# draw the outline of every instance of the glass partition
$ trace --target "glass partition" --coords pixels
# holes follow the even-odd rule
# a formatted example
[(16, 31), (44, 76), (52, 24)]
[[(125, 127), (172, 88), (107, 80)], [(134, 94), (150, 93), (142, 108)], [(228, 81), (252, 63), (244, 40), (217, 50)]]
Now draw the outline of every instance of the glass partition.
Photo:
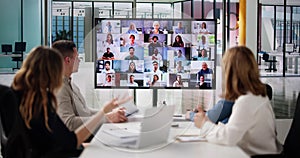
[[(91, 30), (92, 18), (91, 20), (92, 14), (92, 3), (90, 2), (74, 2), (73, 17), (73, 40), (77, 46), (77, 48), (78, 52), (82, 57), (85, 51), (85, 47), (84, 42), (87, 35)], [(84, 59), (84, 57), (81, 58)]]
[(174, 12), (173, 10), (174, 18), (175, 19), (181, 19), (182, 17), (182, 3), (180, 2), (175, 3), (173, 4)]
[(187, 1), (183, 2), (183, 18), (187, 18), (186, 19), (193, 17), (191, 15), (191, 8), (192, 6), (191, 1)]
[(199, 19), (203, 18), (202, 15), (202, 0), (194, 0), (193, 2), (193, 6), (194, 10), (193, 8), (193, 14), (195, 19)]
[(114, 18), (132, 18), (132, 3), (114, 3)]
[[(260, 66), (262, 76), (299, 76), (299, 61), (298, 61), (300, 57), (299, 52), (299, 31), (300, 20), (299, 7), (293, 6), (289, 6), (290, 3), (287, 3), (287, 6), (284, 6), (283, 0), (274, 4), (267, 4), (261, 5), (261, 18), (259, 21), (259, 39), (258, 46), (259, 50), (258, 55), (258, 62)], [(264, 59), (262, 58), (264, 53), (268, 54), (269, 58)], [(268, 59), (276, 62), (272, 62), (266, 61)]]
[(172, 12), (171, 4), (169, 3), (154, 3), (154, 7), (153, 10), (154, 10), (153, 14), (154, 18), (160, 19), (164, 19), (171, 18), (173, 17)]
[(145, 19), (152, 18), (152, 3), (137, 3), (136, 6), (136, 18), (143, 18)]
[(112, 16), (112, 3), (110, 2), (95, 2), (94, 5), (95, 9), (94, 7), (95, 12), (94, 14), (97, 19), (97, 17), (100, 18), (111, 18)]

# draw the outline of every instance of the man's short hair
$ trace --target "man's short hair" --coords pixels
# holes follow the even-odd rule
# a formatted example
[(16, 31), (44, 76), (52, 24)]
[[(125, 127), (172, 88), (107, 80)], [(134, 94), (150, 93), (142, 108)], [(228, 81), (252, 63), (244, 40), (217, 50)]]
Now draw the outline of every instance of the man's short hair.
[(65, 40), (60, 40), (58, 41), (57, 41), (52, 44), (52, 48), (56, 49), (61, 53), (64, 58), (67, 57), (73, 57), (74, 49), (75, 47), (76, 49), (76, 45), (73, 41)]
[(135, 50), (135, 48), (134, 47), (130, 47), (129, 50), (131, 49)]
[(108, 64), (109, 65), (110, 65), (110, 61), (105, 61), (105, 64), (104, 65)]
[(132, 77), (134, 77), (134, 75), (130, 75), (130, 79)]
[(107, 47), (107, 49), (110, 49), (110, 47)]
[(153, 41), (155, 37), (158, 41), (158, 36), (154, 36), (153, 35), (152, 39)]
[(158, 64), (158, 62), (157, 61), (153, 61), (152, 64)]

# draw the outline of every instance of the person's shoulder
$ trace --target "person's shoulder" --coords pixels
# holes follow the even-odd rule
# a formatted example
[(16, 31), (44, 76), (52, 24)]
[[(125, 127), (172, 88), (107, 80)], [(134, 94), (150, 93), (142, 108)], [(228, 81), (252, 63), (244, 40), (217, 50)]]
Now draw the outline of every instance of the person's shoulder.
[(0, 85), (0, 100), (4, 100), (3, 101), (9, 98), (6, 97), (12, 98), (10, 97), (16, 98), (18, 96), (18, 92), (12, 89), (12, 88), (5, 85)]
[(260, 95), (255, 95), (252, 93), (251, 92), (247, 92), (245, 95), (241, 95), (241, 96), (237, 98), (235, 102), (237, 103), (248, 104), (259, 105), (264, 104), (264, 103), (269, 101), (267, 97), (268, 96), (263, 97)]
[(66, 83), (68, 82), (64, 80), (62, 85), (59, 89), (57, 93), (57, 97), (59, 97), (64, 96), (67, 92), (68, 94), (68, 89), (70, 89), (70, 87), (68, 83)]
[(216, 105), (226, 105), (224, 104), (229, 105), (233, 105), (234, 103), (235, 102), (224, 99), (220, 99), (217, 103)]
[(0, 84), (0, 89), (1, 95), (3, 93), (7, 93), (8, 92), (13, 90), (9, 87), (4, 85), (2, 85)]

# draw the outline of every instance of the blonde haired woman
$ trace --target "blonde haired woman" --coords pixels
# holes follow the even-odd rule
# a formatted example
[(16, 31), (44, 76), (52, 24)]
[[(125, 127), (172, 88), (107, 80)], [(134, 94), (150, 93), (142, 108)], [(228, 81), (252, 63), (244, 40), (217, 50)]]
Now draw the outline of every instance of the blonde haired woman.
[(153, 30), (150, 31), (150, 34), (163, 34), (163, 31), (160, 30), (160, 25), (158, 21), (154, 21), (153, 24)]
[[(91, 119), (84, 125), (78, 128), (75, 132), (71, 132), (65, 125), (56, 113), (57, 107), (57, 100), (55, 94), (62, 84), (63, 80), (63, 57), (58, 51), (47, 47), (40, 46), (31, 50), (31, 51), (24, 62), (20, 70), (16, 74), (12, 84), (12, 87), (16, 94), (19, 101), (19, 108), (21, 116), (27, 128), (28, 137), (31, 142), (32, 148), (32, 157), (58, 157), (63, 156), (60, 154), (67, 154), (67, 151), (74, 151), (98, 128), (105, 113), (109, 112), (114, 108), (128, 99), (120, 100), (114, 99), (108, 103)], [(53, 155), (55, 152), (57, 155)]]
[(267, 96), (266, 87), (260, 80), (258, 66), (251, 50), (243, 46), (240, 46), (231, 48), (225, 52), (223, 59), (223, 69), (225, 76), (224, 80), (225, 84), (225, 100), (234, 101), (235, 103), (232, 110), (232, 113), (227, 124), (226, 125), (220, 124), (216, 125), (210, 121), (201, 108), (197, 109), (201, 111), (194, 117), (195, 125), (199, 128), (201, 128), (201, 135), (206, 137), (209, 142), (226, 145), (237, 145), (249, 155), (266, 154), (277, 154), (281, 152), (281, 146), (276, 137), (275, 126), (275, 117), (271, 105)]

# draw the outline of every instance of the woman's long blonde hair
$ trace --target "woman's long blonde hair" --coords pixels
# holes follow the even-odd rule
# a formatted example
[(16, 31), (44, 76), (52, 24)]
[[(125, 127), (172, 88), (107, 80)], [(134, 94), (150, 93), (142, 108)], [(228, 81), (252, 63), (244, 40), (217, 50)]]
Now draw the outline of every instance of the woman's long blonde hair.
[(48, 124), (48, 104), (50, 101), (55, 110), (57, 107), (57, 100), (54, 93), (62, 84), (63, 76), (63, 57), (57, 50), (42, 46), (38, 46), (40, 47), (33, 48), (25, 60), (20, 70), (16, 74), (13, 81), (12, 86), (13, 89), (22, 93), (22, 98), (20, 98), (20, 104), (19, 108), (21, 115), (24, 120), (27, 127), (30, 128), (30, 122), (33, 117), (38, 117), (43, 111), (45, 121), (45, 125), (50, 132), (51, 130)]
[(223, 56), (223, 68), (225, 76), (225, 81), (224, 79), (225, 87), (225, 99), (228, 100), (235, 101), (238, 97), (247, 93), (247, 92), (251, 92), (255, 95), (259, 95), (266, 96), (266, 88), (264, 84), (260, 81), (260, 77), (259, 73), (258, 66), (254, 57), (254, 55), (250, 49), (244, 46), (239, 46), (228, 49)]

